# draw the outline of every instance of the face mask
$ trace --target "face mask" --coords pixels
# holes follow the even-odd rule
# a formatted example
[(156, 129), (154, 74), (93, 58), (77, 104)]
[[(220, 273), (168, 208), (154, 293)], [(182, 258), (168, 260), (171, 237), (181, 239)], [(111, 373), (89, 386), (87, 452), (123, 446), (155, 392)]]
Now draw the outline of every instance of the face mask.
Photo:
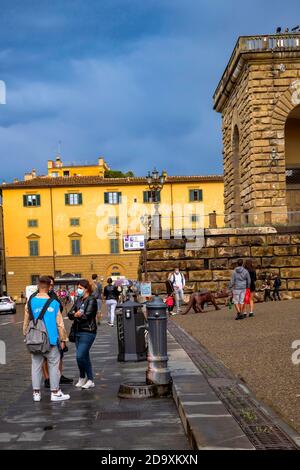
[(78, 297), (82, 297), (84, 294), (84, 289), (80, 288), (79, 289), (78, 287), (77, 292)]

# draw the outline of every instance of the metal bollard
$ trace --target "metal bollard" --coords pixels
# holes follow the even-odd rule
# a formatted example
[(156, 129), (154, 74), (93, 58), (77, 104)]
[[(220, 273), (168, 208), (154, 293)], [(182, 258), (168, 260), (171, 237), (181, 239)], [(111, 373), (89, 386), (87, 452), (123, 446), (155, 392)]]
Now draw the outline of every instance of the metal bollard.
[(147, 384), (154, 384), (160, 387), (161, 390), (160, 395), (170, 393), (170, 391), (172, 380), (170, 372), (168, 368), (167, 341), (167, 307), (161, 298), (157, 294), (152, 301), (146, 304), (148, 327), (148, 369), (146, 373), (146, 378)]

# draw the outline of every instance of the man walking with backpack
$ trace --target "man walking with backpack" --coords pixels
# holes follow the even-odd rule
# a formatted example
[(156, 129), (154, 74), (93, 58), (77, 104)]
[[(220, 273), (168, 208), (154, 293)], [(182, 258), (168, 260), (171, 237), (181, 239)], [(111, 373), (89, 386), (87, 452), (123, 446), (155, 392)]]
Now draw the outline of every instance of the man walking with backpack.
[(70, 395), (65, 394), (61, 391), (59, 386), (60, 380), (60, 371), (59, 367), (60, 359), (60, 348), (64, 350), (67, 336), (64, 326), (62, 314), (61, 315), (59, 302), (49, 296), (49, 292), (51, 283), (51, 279), (46, 276), (40, 276), (38, 283), (38, 294), (30, 298), (25, 307), (25, 313), (23, 327), (23, 333), (25, 336), (25, 343), (32, 357), (32, 374), (33, 400), (37, 402), (41, 401), (41, 393), (42, 369), (45, 357), (47, 359), (49, 371), (51, 394), (51, 401), (61, 401), (70, 399)]
[(181, 304), (184, 303), (184, 297), (185, 279), (184, 274), (180, 272), (179, 268), (176, 268), (174, 272), (170, 274), (169, 279), (172, 285), (174, 292), (175, 296), (176, 312), (179, 313), (180, 311)]

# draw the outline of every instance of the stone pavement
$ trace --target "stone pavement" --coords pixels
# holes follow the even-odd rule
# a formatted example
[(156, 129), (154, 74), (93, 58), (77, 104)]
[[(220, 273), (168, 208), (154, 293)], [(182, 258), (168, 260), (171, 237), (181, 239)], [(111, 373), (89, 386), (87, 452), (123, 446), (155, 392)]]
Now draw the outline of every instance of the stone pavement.
[[(33, 404), (30, 387), (20, 397), (5, 411), (0, 420), (0, 449), (66, 449), (139, 450), (188, 450), (190, 447), (174, 402), (172, 398), (143, 400), (121, 400), (117, 396), (120, 383), (124, 381), (144, 382), (147, 362), (119, 364), (116, 359), (117, 347), (116, 329), (102, 323), (91, 354), (94, 367), (96, 387), (91, 390), (79, 390), (72, 386), (64, 386), (64, 391), (71, 393), (71, 401), (51, 404), (48, 390), (44, 390), (42, 402)], [(65, 357), (65, 375), (78, 377), (74, 345), (70, 345), (69, 352)], [(7, 394), (13, 388), (11, 383), (7, 388)], [(30, 370), (27, 363), (26, 368), (29, 376)]]
[[(199, 343), (177, 327), (173, 320), (169, 321), (168, 345), (169, 363), (173, 379), (173, 398), (136, 400), (124, 400), (117, 397), (119, 386), (122, 382), (144, 382), (147, 362), (135, 363), (118, 363), (116, 328), (111, 328), (103, 321), (91, 353), (94, 366), (96, 388), (91, 390), (79, 390), (72, 386), (63, 386), (64, 391), (71, 393), (71, 401), (51, 404), (49, 391), (44, 390), (42, 403), (33, 403), (30, 384), (30, 358), (22, 343), (21, 326), (22, 315), (20, 311), (11, 324), (4, 317), (0, 317), (0, 338), (7, 342), (8, 364), (0, 367), (0, 396), (2, 415), (0, 419), (0, 449), (49, 449), (150, 450), (184, 450), (195, 449), (208, 450), (269, 448), (250, 433), (249, 429), (270, 430), (274, 430), (274, 421), (265, 422), (264, 416), (251, 427), (243, 426), (236, 408), (228, 406), (228, 401), (218, 393), (225, 388), (236, 384), (241, 394), (241, 386), (234, 377), (229, 376), (223, 365), (208, 354)], [(74, 344), (69, 344), (69, 351), (65, 357), (65, 375), (78, 378)], [(290, 448), (296, 447), (279, 435), (271, 443), (271, 447)], [(244, 397), (238, 411), (247, 417), (253, 417), (249, 402), (245, 403)]]

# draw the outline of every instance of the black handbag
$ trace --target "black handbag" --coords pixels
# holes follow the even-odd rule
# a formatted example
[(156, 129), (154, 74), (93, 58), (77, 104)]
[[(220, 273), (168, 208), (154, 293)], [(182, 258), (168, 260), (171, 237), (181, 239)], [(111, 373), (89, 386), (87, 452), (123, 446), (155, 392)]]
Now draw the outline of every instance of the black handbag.
[(69, 333), (69, 342), (74, 343), (75, 343), (76, 339), (76, 329), (75, 322), (73, 322)]

